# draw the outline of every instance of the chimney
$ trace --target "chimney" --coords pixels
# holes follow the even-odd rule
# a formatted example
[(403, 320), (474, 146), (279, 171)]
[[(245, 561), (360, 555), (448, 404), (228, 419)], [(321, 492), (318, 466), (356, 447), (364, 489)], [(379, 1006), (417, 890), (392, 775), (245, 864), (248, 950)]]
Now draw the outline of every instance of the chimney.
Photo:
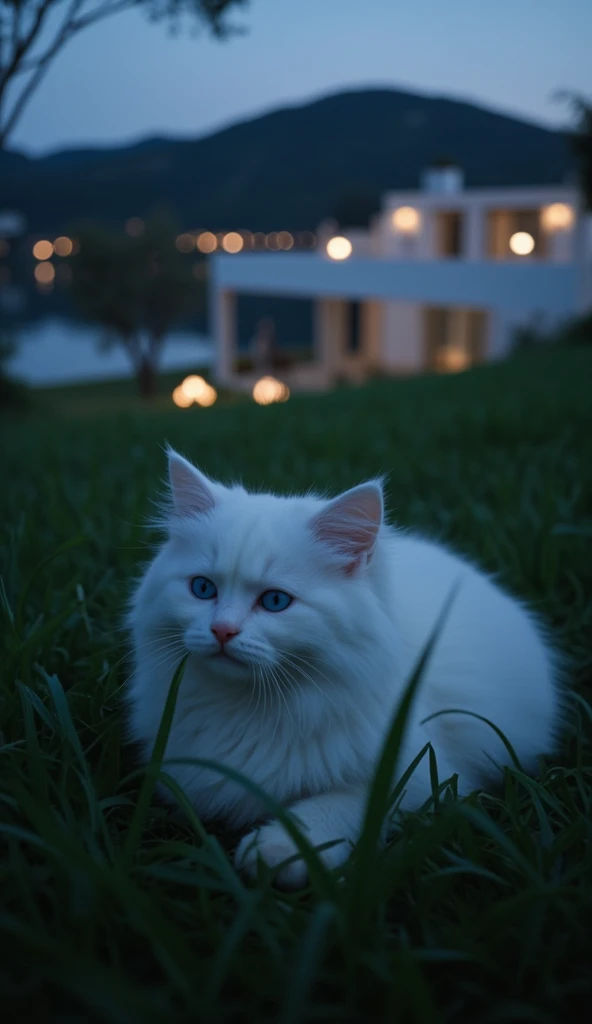
[(433, 194), (450, 195), (462, 192), (464, 185), (464, 171), (451, 161), (437, 161), (421, 172), (420, 181), (422, 191)]

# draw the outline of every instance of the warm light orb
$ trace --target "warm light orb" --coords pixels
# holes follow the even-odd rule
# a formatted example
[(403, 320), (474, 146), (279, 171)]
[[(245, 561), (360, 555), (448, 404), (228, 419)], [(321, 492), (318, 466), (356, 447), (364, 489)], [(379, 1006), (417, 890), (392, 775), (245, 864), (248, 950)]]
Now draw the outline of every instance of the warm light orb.
[(218, 396), (215, 388), (206, 383), (206, 387), (196, 399), (195, 398), (196, 403), (202, 407), (211, 407), (216, 401)]
[(183, 253), (190, 253), (194, 248), (194, 237), (189, 233), (181, 233), (176, 239), (176, 246), (179, 251)]
[(73, 242), (68, 236), (61, 236), (56, 238), (53, 244), (54, 252), (61, 257), (67, 257), (71, 255), (73, 250)]
[(55, 276), (55, 268), (51, 263), (43, 262), (35, 266), (34, 275), (37, 283), (41, 285), (48, 285), (53, 283)]
[(515, 232), (510, 238), (509, 243), (510, 250), (516, 255), (522, 256), (531, 254), (535, 247), (535, 241), (533, 237), (530, 233), (524, 231)]
[(33, 247), (32, 253), (35, 259), (42, 261), (50, 259), (53, 254), (54, 250), (52, 243), (48, 240), (39, 240)]
[(452, 373), (462, 371), (468, 368), (470, 362), (468, 354), (464, 348), (459, 346), (449, 346), (442, 351), (440, 361), (440, 369), (444, 372), (448, 372)]
[(203, 407), (208, 407), (214, 404), (218, 397), (215, 389), (202, 377), (198, 375), (190, 375), (184, 379), (182, 383), (177, 387), (173, 393), (173, 399), (179, 407), (186, 408), (195, 403)]
[(130, 217), (125, 224), (125, 232), (131, 237), (140, 237), (144, 234), (145, 228), (145, 224), (141, 217)]
[(280, 231), (278, 234), (277, 239), (279, 247), (282, 250), (289, 251), (294, 245), (294, 239), (291, 233), (287, 231)]
[(196, 375), (190, 375), (184, 379), (180, 386), (182, 389), (184, 394), (192, 400), (197, 399), (209, 386), (203, 377)]
[(235, 254), (241, 251), (244, 245), (244, 241), (241, 235), (237, 232), (229, 232), (223, 237), (222, 246), (227, 253)]
[(419, 230), (421, 222), (420, 214), (418, 210), (409, 206), (403, 206), (396, 209), (392, 216), (392, 223), (395, 230), (402, 234), (416, 234)]
[(327, 255), (334, 260), (345, 260), (352, 254), (352, 244), (350, 240), (342, 236), (335, 236), (328, 241), (326, 248)]
[(262, 405), (269, 405), (274, 403), (287, 401), (290, 396), (289, 388), (282, 382), (270, 376), (266, 376), (257, 381), (253, 389), (253, 397), (256, 403)]
[(206, 254), (212, 253), (217, 248), (217, 240), (215, 235), (209, 231), (205, 231), (200, 234), (197, 239), (196, 244), (198, 250), (203, 253)]
[(541, 210), (541, 225), (543, 229), (549, 232), (566, 231), (572, 227), (574, 222), (574, 211), (572, 206), (559, 202), (548, 205)]
[(182, 385), (177, 386), (172, 393), (173, 402), (180, 408), (187, 408), (192, 405), (194, 400), (184, 392)]

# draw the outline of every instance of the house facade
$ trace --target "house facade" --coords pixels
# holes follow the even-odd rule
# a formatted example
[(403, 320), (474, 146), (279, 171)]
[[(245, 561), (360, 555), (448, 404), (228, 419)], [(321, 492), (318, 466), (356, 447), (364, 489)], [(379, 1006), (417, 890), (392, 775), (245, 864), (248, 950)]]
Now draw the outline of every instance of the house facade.
[(216, 344), (216, 378), (220, 385), (251, 389), (257, 374), (237, 371), (236, 297), (241, 294), (309, 298), (314, 302), (314, 333), (311, 360), (288, 367), (281, 377), (293, 389), (323, 389), (340, 380), (362, 380), (374, 373), (407, 374), (460, 371), (478, 363), (501, 359), (511, 351), (520, 328), (547, 332), (592, 308), (592, 219), (581, 211), (576, 188), (568, 185), (524, 188), (465, 189), (460, 169), (447, 168), (425, 171), (419, 191), (386, 193), (381, 210), (367, 230), (336, 231), (331, 224), (320, 225), (314, 252), (237, 253), (213, 256), (211, 280), (212, 333)]

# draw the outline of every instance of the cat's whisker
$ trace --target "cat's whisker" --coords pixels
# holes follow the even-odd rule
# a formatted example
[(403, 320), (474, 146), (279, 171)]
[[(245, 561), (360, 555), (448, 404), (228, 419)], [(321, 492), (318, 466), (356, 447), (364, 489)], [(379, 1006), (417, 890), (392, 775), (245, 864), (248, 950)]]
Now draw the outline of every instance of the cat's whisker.
[[(284, 655), (282, 660), (301, 675), (326, 699), (330, 702), (337, 711), (340, 711), (339, 707), (327, 690), (323, 690), (310, 674), (308, 673), (300, 666), (291, 662), (289, 655)], [(346, 700), (345, 703), (349, 703)]]
[[(295, 729), (296, 729), (296, 724), (292, 715), (282, 684), (281, 679), (278, 678), (278, 671), (281, 666), (277, 665), (272, 669), (276, 683), (277, 691), (286, 708), (289, 717)], [(290, 688), (291, 693), (297, 693), (284, 672), (283, 673)]]

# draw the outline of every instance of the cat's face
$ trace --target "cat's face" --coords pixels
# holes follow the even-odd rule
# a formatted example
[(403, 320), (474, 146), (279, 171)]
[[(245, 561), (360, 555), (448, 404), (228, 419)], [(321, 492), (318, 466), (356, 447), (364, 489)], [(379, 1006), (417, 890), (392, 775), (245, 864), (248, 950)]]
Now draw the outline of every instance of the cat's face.
[(364, 602), (364, 577), (382, 518), (382, 494), (375, 482), (354, 489), (329, 503), (312, 497), (285, 498), (262, 494), (248, 494), (241, 488), (228, 489), (212, 483), (181, 457), (171, 451), (169, 461), (173, 506), (168, 543), (159, 557), (161, 581), (158, 605), (166, 608), (165, 618), (181, 630), (185, 647), (206, 664), (213, 675), (233, 679), (274, 676), (289, 687), (291, 678), (310, 675), (314, 667), (333, 664), (335, 651), (359, 624), (356, 619)]

